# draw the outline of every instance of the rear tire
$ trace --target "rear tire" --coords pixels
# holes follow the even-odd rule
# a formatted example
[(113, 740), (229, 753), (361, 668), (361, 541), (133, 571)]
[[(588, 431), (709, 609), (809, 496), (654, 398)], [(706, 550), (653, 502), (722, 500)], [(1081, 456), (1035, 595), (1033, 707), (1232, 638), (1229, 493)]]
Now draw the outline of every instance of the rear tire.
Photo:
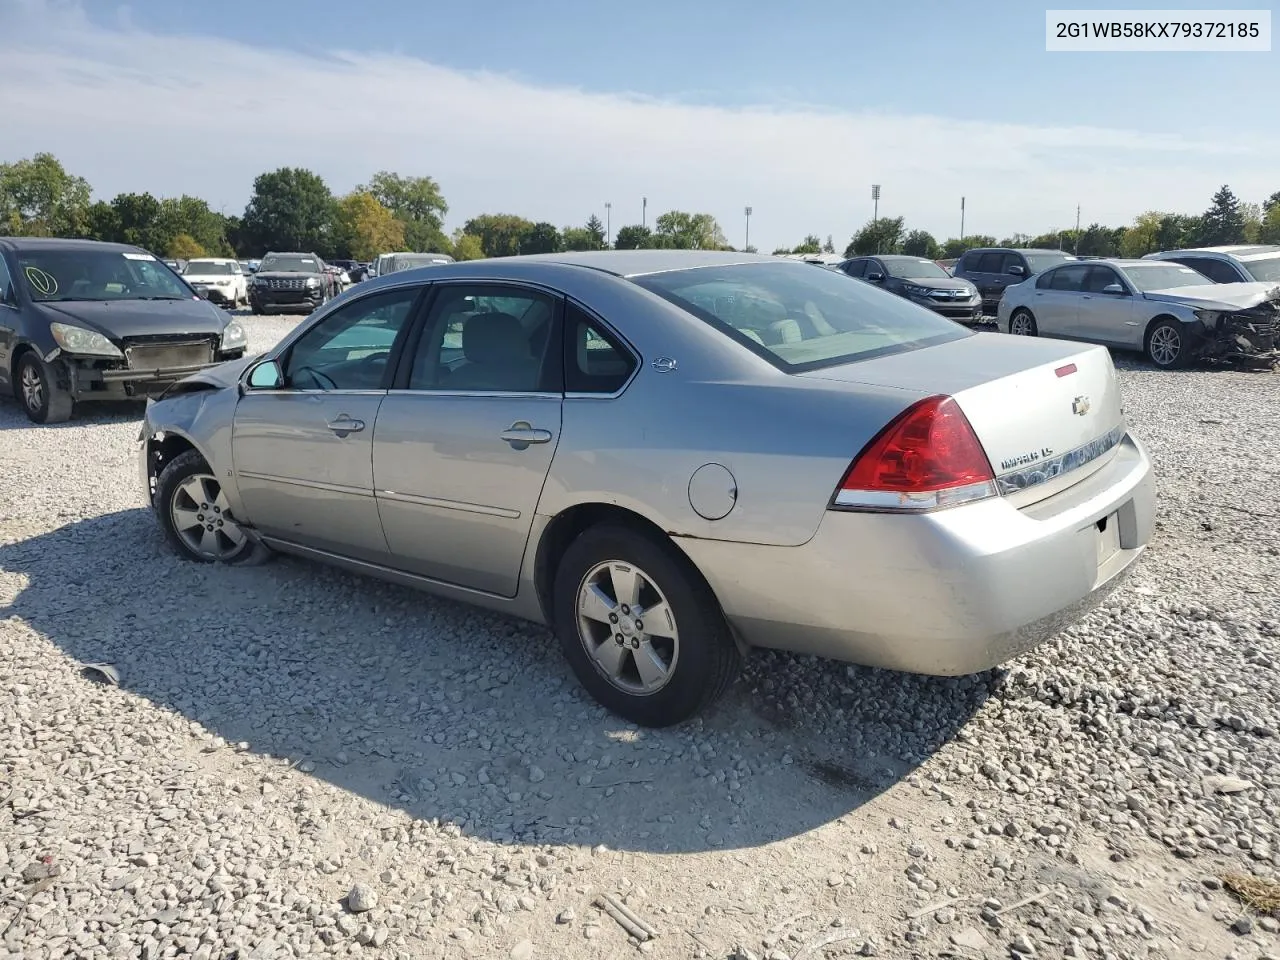
[(18, 362), (15, 395), (30, 421), (41, 424), (63, 423), (70, 419), (74, 406), (72, 395), (58, 384), (56, 372), (52, 366), (46, 363), (34, 351), (27, 351)]
[(1145, 343), (1145, 352), (1148, 359), (1156, 366), (1163, 369), (1175, 369), (1184, 367), (1189, 363), (1191, 351), (1188, 334), (1181, 323), (1166, 317), (1153, 323), (1147, 332)]
[(1027, 309), (1019, 308), (1012, 313), (1010, 320), (1010, 334), (1021, 336), (1038, 336), (1038, 328), (1034, 316)]
[(258, 565), (271, 557), (271, 550), (250, 537), (232, 514), (220, 484), (207, 463), (197, 450), (189, 450), (176, 457), (165, 466), (157, 480), (153, 507), (167, 542), (178, 555), (193, 562), (241, 565)]
[(559, 564), (553, 588), (554, 623), (565, 656), (581, 684), (603, 706), (627, 720), (646, 727), (664, 727), (680, 723), (708, 707), (723, 695), (737, 674), (742, 660), (716, 599), (692, 563), (672, 546), (627, 526), (604, 524), (584, 530), (569, 546)]

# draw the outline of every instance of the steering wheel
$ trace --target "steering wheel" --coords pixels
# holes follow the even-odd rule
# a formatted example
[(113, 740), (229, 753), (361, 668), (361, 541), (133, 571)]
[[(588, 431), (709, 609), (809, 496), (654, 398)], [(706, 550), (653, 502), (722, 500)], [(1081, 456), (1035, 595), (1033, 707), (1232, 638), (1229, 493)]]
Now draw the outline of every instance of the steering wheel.
[(322, 389), (329, 390), (334, 390), (338, 389), (336, 382), (332, 380), (329, 376), (309, 366), (304, 366), (297, 369), (294, 374), (295, 378), (298, 374), (307, 373)]

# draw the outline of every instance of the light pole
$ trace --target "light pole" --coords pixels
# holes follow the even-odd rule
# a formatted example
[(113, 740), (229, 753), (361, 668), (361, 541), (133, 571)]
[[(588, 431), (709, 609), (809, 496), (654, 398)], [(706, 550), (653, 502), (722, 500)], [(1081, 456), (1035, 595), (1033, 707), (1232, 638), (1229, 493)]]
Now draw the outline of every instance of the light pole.
[(745, 206), (745, 240), (744, 249), (749, 249), (750, 245), (749, 240), (749, 231), (750, 217), (752, 213), (752, 206)]
[(1080, 222), (1081, 208), (1079, 204), (1077, 206), (1077, 213), (1076, 228), (1073, 254), (1078, 255), (1080, 235)]
[(647, 227), (647, 197), (642, 197), (642, 226)]
[(965, 234), (964, 232), (965, 228), (965, 197), (962, 195), (960, 209), (961, 209), (960, 240), (963, 241)]
[(611, 202), (605, 202), (606, 216), (606, 248), (611, 247)]
[(879, 242), (878, 233), (876, 229), (878, 225), (878, 202), (880, 198), (881, 188), (880, 184), (873, 184), (871, 188), (871, 193), (873, 201), (873, 235), (875, 238), (876, 247), (875, 252), (878, 253)]

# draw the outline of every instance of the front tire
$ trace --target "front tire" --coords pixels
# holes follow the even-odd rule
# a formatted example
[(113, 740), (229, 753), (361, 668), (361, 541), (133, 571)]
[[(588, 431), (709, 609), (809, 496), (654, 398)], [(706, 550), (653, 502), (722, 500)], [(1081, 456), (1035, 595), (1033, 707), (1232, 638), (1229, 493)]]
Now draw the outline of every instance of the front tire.
[(1145, 345), (1145, 352), (1148, 359), (1156, 366), (1163, 369), (1176, 369), (1186, 366), (1190, 360), (1190, 345), (1187, 333), (1182, 324), (1170, 318), (1157, 320), (1148, 330)]
[(17, 370), (16, 396), (31, 422), (42, 424), (62, 423), (70, 419), (74, 405), (72, 395), (58, 384), (55, 369), (33, 352), (27, 352), (20, 359)]
[(1027, 310), (1021, 308), (1014, 311), (1010, 319), (1010, 334), (1021, 336), (1037, 336), (1039, 330), (1033, 315)]
[(588, 529), (573, 541), (560, 561), (553, 589), (554, 622), (564, 655), (581, 684), (603, 706), (627, 720), (646, 727), (665, 727), (687, 720), (720, 698), (734, 679), (742, 660), (716, 599), (690, 561), (653, 537), (622, 525), (606, 524)]
[(252, 539), (234, 516), (219, 482), (202, 456), (194, 449), (179, 455), (164, 467), (158, 478), (153, 506), (167, 542), (183, 558), (199, 563), (254, 564), (264, 562), (270, 555), (269, 549)]

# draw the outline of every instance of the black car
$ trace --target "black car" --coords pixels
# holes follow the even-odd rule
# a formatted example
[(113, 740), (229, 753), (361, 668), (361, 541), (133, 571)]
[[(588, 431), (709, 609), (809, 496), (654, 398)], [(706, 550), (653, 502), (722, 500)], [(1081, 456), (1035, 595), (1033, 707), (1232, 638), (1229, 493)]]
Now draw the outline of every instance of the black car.
[(333, 274), (326, 269), (326, 263), (314, 253), (286, 252), (269, 252), (264, 257), (249, 283), (249, 300), (253, 313), (261, 314), (278, 309), (309, 313), (339, 293)]
[(840, 263), (838, 269), (852, 277), (874, 284), (956, 321), (970, 323), (978, 322), (982, 316), (982, 301), (977, 287), (967, 280), (955, 279), (934, 261), (926, 258), (903, 255), (878, 255), (851, 258)]
[(76, 402), (137, 397), (163, 391), (170, 383), (208, 366), (242, 357), (248, 344), (243, 325), (199, 295), (154, 256), (135, 246), (79, 240), (0, 237), (0, 389), (12, 392), (33, 422), (50, 423), (68, 420)]
[(956, 263), (952, 272), (954, 277), (967, 279), (977, 286), (982, 295), (984, 313), (989, 316), (995, 315), (1006, 286), (1018, 283), (1053, 266), (1076, 258), (1060, 250), (999, 248), (974, 248), (965, 252)]

